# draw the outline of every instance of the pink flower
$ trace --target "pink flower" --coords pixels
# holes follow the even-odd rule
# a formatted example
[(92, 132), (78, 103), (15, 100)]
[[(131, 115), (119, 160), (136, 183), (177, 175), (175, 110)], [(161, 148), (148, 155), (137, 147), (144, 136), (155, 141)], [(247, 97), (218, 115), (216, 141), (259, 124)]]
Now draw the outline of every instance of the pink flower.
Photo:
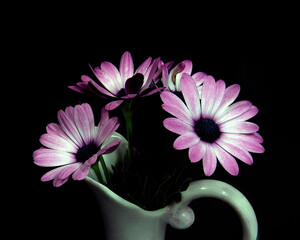
[(192, 62), (189, 60), (185, 60), (175, 66), (170, 72), (170, 74), (168, 71), (171, 66), (173, 62), (170, 62), (165, 64), (161, 67), (162, 69), (162, 77), (161, 81), (162, 81), (164, 87), (169, 90), (176, 93), (181, 92), (180, 82), (183, 74), (185, 73), (189, 75), (192, 77), (195, 82), (198, 89), (200, 96), (203, 82), (205, 77), (208, 74), (206, 74), (202, 72), (198, 72), (192, 75), (191, 75), (193, 66)]
[(83, 180), (88, 174), (91, 166), (96, 162), (98, 157), (103, 154), (107, 154), (112, 152), (121, 144), (119, 139), (115, 140), (110, 143), (106, 144), (107, 140), (109, 139), (119, 126), (117, 117), (109, 118), (108, 113), (105, 109), (102, 109), (101, 119), (97, 128), (94, 125), (94, 116), (90, 105), (85, 103), (74, 107), (67, 107), (64, 111), (60, 110), (58, 113), (58, 118), (59, 124), (54, 123), (48, 124), (46, 128), (47, 132), (40, 137), (40, 143), (44, 146), (33, 153), (34, 163), (39, 166), (46, 167), (57, 167), (43, 175), (41, 179), (43, 181), (48, 181), (53, 180), (53, 186), (58, 187), (65, 183), (71, 176), (75, 180)]
[(192, 77), (184, 72), (181, 79), (180, 85), (185, 103), (171, 91), (165, 91), (161, 93), (161, 98), (164, 104), (162, 105), (163, 109), (171, 114), (175, 117), (165, 119), (163, 123), (168, 130), (180, 135), (175, 141), (173, 145), (176, 150), (189, 148), (189, 158), (191, 162), (197, 162), (203, 159), (203, 166), (205, 175), (210, 176), (215, 171), (217, 163), (217, 158), (226, 171), (233, 175), (238, 175), (239, 169), (235, 157), (249, 165), (253, 163), (253, 158), (249, 152), (260, 153), (265, 152), (262, 145), (263, 139), (257, 132), (259, 128), (256, 124), (246, 121), (256, 115), (258, 111), (257, 107), (253, 106), (251, 102), (247, 101), (241, 101), (233, 103), (240, 91), (240, 86), (236, 84), (226, 88), (224, 81), (220, 80), (216, 82), (212, 76), (206, 76), (203, 85), (201, 102), (199, 99), (199, 94), (195, 82)]
[(150, 57), (143, 62), (134, 73), (134, 64), (130, 53), (126, 51), (121, 57), (119, 71), (111, 62), (102, 62), (100, 67), (96, 67), (93, 71), (99, 82), (93, 81), (90, 77), (83, 75), (81, 78), (82, 82), (77, 83), (77, 86), (68, 86), (72, 89), (81, 93), (85, 93), (86, 91), (90, 91), (99, 95), (104, 98), (113, 99), (113, 101), (106, 105), (106, 110), (112, 110), (118, 107), (125, 100), (134, 98), (138, 96), (148, 96), (157, 92), (162, 89), (157, 87), (151, 83), (153, 83), (153, 79), (157, 78), (157, 77), (160, 72), (156, 70), (161, 59), (157, 58), (152, 63), (152, 58)]

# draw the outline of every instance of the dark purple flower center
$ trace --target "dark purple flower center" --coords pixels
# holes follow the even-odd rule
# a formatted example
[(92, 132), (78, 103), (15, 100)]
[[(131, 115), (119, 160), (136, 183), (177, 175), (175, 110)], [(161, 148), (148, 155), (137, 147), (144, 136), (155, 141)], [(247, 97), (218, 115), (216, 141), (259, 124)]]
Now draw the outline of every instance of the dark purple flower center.
[(98, 147), (93, 143), (89, 143), (91, 144), (85, 145), (78, 150), (76, 154), (76, 160), (79, 162), (84, 162), (97, 153), (98, 149)]
[(219, 138), (221, 134), (220, 130), (218, 126), (213, 120), (207, 119), (200, 119), (195, 125), (195, 130), (197, 134), (201, 139), (203, 141), (211, 143), (215, 141)]
[(127, 95), (125, 90), (123, 87), (118, 93), (116, 96), (119, 98), (120, 98)]
[(144, 77), (143, 74), (139, 73), (136, 74), (130, 78), (127, 79), (125, 83), (125, 88), (123, 88), (118, 92), (117, 97), (120, 97), (118, 98), (125, 96), (129, 94), (138, 94), (140, 90), (143, 85), (144, 81)]

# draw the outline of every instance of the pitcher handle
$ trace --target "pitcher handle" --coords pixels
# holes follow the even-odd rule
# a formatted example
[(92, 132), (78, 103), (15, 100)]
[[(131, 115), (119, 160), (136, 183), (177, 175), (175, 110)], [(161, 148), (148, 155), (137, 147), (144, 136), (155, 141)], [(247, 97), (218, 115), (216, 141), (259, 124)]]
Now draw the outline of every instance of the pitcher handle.
[(195, 218), (193, 210), (187, 205), (194, 200), (201, 198), (208, 197), (216, 198), (221, 200), (229, 204), (237, 213), (241, 221), (243, 230), (243, 240), (256, 240), (258, 232), (258, 226), (256, 216), (254, 211), (251, 205), (244, 195), (235, 188), (228, 184), (221, 181), (213, 180), (201, 180), (192, 182), (186, 191), (182, 192), (182, 200), (179, 204), (175, 204), (171, 207), (168, 222), (173, 228), (180, 229), (185, 229), (189, 227), (193, 224)]

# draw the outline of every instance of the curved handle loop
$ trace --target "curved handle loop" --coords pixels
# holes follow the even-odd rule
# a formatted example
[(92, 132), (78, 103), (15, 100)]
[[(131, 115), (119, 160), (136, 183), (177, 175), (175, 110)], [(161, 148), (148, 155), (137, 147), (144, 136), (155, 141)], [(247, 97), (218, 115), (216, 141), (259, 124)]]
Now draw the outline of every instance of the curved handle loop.
[(169, 224), (173, 227), (177, 229), (184, 229), (190, 227), (193, 223), (195, 218), (193, 210), (187, 205), (194, 200), (205, 197), (209, 197), (216, 198), (225, 202), (229, 204), (238, 214), (242, 223), (243, 231), (243, 240), (256, 240), (257, 238), (258, 228), (256, 216), (254, 211), (251, 205), (244, 195), (235, 188), (228, 184), (221, 181), (213, 180), (200, 180), (191, 183), (189, 187), (186, 191), (182, 192), (182, 200), (179, 204), (174, 204), (171, 211), (172, 213), (169, 219)]

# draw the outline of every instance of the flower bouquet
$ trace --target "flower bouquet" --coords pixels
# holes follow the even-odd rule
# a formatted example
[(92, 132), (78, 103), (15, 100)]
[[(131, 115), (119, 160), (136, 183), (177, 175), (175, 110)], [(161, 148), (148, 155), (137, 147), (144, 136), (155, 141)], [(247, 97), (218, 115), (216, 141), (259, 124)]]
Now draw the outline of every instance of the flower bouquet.
[[(215, 172), (218, 163), (230, 174), (236, 176), (239, 172), (237, 159), (249, 165), (253, 163), (252, 153), (263, 153), (264, 149), (262, 145), (263, 139), (258, 132), (259, 128), (257, 124), (247, 121), (258, 113), (258, 108), (249, 101), (235, 101), (241, 89), (238, 83), (227, 87), (223, 80), (216, 81), (214, 77), (201, 72), (193, 73), (193, 66), (190, 60), (183, 61), (174, 66), (174, 62), (165, 63), (159, 58), (153, 59), (149, 57), (136, 70), (130, 52), (125, 52), (121, 58), (119, 68), (109, 62), (102, 62), (100, 66), (91, 69), (94, 77), (83, 75), (80, 82), (69, 88), (82, 94), (98, 97), (102, 106), (93, 110), (90, 104), (85, 103), (67, 107), (57, 113), (58, 123), (49, 123), (46, 128), (47, 132), (40, 137), (40, 142), (43, 146), (33, 153), (34, 163), (39, 166), (53, 168), (42, 176), (41, 181), (53, 181), (54, 187), (60, 187), (69, 180), (84, 180), (90, 175), (98, 182), (128, 201), (146, 210), (156, 210), (181, 201), (181, 193), (186, 190), (197, 175), (201, 176), (201, 170), (207, 178)], [(122, 158), (112, 163), (104, 160), (106, 156), (117, 151), (122, 142), (126, 141), (126, 152)], [(96, 122), (93, 115), (95, 110), (101, 113), (100, 121)], [(125, 126), (122, 135), (116, 132), (120, 126)]]

